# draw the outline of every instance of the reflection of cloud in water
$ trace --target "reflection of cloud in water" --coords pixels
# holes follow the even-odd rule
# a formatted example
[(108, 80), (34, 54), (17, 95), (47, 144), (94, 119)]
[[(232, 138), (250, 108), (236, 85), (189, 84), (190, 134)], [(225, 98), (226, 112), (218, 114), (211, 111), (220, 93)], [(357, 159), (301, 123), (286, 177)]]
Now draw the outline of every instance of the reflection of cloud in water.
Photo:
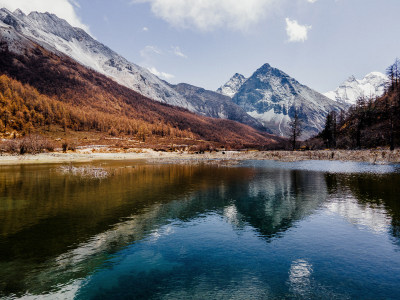
[(389, 231), (391, 227), (391, 218), (388, 214), (384, 206), (371, 203), (372, 204), (360, 204), (357, 199), (351, 196), (347, 196), (344, 200), (342, 196), (341, 198), (335, 198), (326, 203), (326, 207), (327, 207), (329, 211), (337, 214), (345, 218), (346, 220), (360, 229), (366, 228), (374, 233), (385, 233)]
[(151, 241), (156, 241), (163, 236), (166, 236), (174, 233), (174, 228), (170, 225), (168, 225), (162, 228), (157, 228), (151, 232), (150, 237)]
[[(61, 255), (56, 259), (58, 266), (68, 266), (68, 270), (74, 269), (73, 266), (87, 259), (91, 259), (97, 254), (107, 252), (112, 245), (126, 245), (132, 242), (132, 240), (138, 240), (144, 237), (145, 234), (152, 229), (161, 213), (160, 211), (161, 205), (154, 205), (151, 210), (142, 215), (133, 216), (132, 219), (115, 225), (114, 224), (113, 228), (105, 232), (99, 234), (91, 238), (90, 241), (83, 243), (76, 248), (68, 252)], [(161, 234), (154, 229), (152, 238), (155, 238)]]
[(311, 286), (311, 280), (310, 278), (313, 272), (312, 265), (305, 260), (299, 259), (292, 263), (289, 273), (289, 282), (291, 291), (296, 294), (303, 296), (310, 290)]
[(293, 261), (289, 270), (289, 278), (287, 283), (289, 286), (289, 290), (292, 295), (290, 299), (294, 298), (307, 299), (351, 299), (348, 295), (336, 292), (334, 287), (325, 286), (316, 280), (313, 275), (313, 265), (305, 259), (298, 259)]
[(74, 299), (78, 293), (83, 284), (83, 280), (76, 280), (66, 285), (59, 290), (54, 292), (50, 292), (45, 294), (39, 295), (33, 295), (29, 294), (25, 295), (21, 298), (19, 299), (28, 300), (57, 300)]
[[(51, 267), (39, 276), (46, 280), (50, 280), (52, 273), (64, 272), (64, 274), (69, 274), (69, 277), (74, 277), (74, 273), (78, 274), (83, 271), (89, 273), (93, 270), (84, 270), (88, 267), (93, 269), (95, 265), (103, 264), (107, 258), (107, 253), (113, 245), (117, 245), (129, 244), (132, 240), (143, 238), (146, 232), (150, 232), (149, 237), (150, 241), (154, 242), (161, 237), (173, 233), (173, 227), (169, 225), (151, 230), (149, 230), (154, 224), (149, 221), (157, 219), (160, 213), (160, 208), (156, 206), (146, 214), (133, 217), (132, 219), (116, 225), (110, 230), (94, 236), (89, 242), (83, 243), (74, 249), (57, 257)], [(41, 295), (24, 295), (23, 299), (73, 299), (84, 283), (82, 279), (76, 279), (55, 288), (59, 290), (52, 293)], [(141, 256), (144, 271), (149, 266), (144, 263), (145, 259), (149, 259), (156, 263), (158, 257), (143, 252)], [(136, 268), (140, 264), (136, 263)]]
[(243, 216), (240, 215), (240, 213), (238, 213), (236, 206), (233, 204), (228, 206), (223, 209), (223, 215), (227, 221), (228, 222), (232, 225), (236, 227), (237, 229), (239, 228), (243, 228), (245, 224), (245, 223), (243, 220)]

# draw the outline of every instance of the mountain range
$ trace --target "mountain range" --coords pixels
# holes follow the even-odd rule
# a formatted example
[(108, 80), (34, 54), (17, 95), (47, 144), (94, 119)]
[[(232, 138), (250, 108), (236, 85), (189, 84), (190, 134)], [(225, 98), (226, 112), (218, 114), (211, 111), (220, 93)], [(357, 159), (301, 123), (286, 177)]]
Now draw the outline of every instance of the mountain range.
[[(30, 35), (24, 35), (22, 29), (17, 30), (19, 25), (12, 22), (12, 18), (5, 17), (0, 24), (0, 72), (1, 76), (0, 95), (2, 101), (0, 127), (5, 131), (30, 132), (36, 130), (51, 132), (51, 125), (57, 133), (62, 128), (64, 133), (69, 130), (78, 132), (91, 131), (108, 133), (112, 135), (126, 134), (138, 138), (142, 142), (152, 140), (155, 144), (160, 143), (169, 144), (175, 139), (186, 144), (201, 143), (209, 141), (227, 145), (256, 145), (260, 146), (275, 144), (282, 140), (265, 132), (261, 132), (249, 126), (233, 121), (200, 116), (190, 112), (186, 109), (155, 101), (78, 62), (60, 51), (43, 42), (39, 42)], [(53, 18), (48, 13), (46, 17)], [(162, 83), (174, 92), (172, 88)]]
[[(348, 80), (335, 91), (324, 95), (302, 84), (282, 71), (267, 64), (263, 65), (248, 78), (238, 73), (216, 91), (211, 91), (185, 83), (171, 84), (157, 77), (148, 70), (128, 61), (105, 45), (97, 41), (83, 30), (72, 26), (54, 14), (33, 12), (27, 15), (20, 10), (12, 12), (3, 8), (0, 12), (0, 25), (2, 29), (2, 43), (7, 45), (8, 51), (14, 55), (25, 55), (26, 49), (34, 49), (43, 48), (48, 55), (66, 56), (85, 68), (103, 75), (117, 83), (147, 98), (166, 104), (186, 109), (200, 116), (237, 121), (260, 131), (287, 138), (290, 134), (289, 124), (297, 110), (304, 127), (301, 139), (306, 139), (318, 133), (323, 129), (327, 114), (331, 111), (346, 110), (358, 95), (374, 90), (377, 96), (384, 87), (384, 78), (377, 73), (372, 73), (362, 80)], [(21, 78), (27, 74), (23, 72), (18, 78), (24, 83), (36, 82), (35, 74), (30, 74), (31, 78)], [(32, 86), (44, 91), (40, 83)], [(9, 75), (13, 72), (8, 69)]]
[(182, 94), (170, 85), (153, 74), (148, 70), (130, 62), (106, 46), (94, 39), (82, 29), (73, 27), (64, 20), (59, 18), (55, 14), (33, 12), (26, 16), (21, 10), (11, 12), (3, 8), (0, 12), (0, 22), (13, 27), (16, 31), (33, 40), (49, 51), (56, 53), (56, 51), (64, 53), (81, 64), (94, 70), (139, 93), (151, 99), (164, 103), (185, 108), (200, 115), (235, 120), (259, 129), (263, 126), (244, 112), (241, 108), (221, 97), (214, 97), (213, 101), (208, 101), (207, 105), (198, 101), (200, 98), (187, 97), (187, 93)]

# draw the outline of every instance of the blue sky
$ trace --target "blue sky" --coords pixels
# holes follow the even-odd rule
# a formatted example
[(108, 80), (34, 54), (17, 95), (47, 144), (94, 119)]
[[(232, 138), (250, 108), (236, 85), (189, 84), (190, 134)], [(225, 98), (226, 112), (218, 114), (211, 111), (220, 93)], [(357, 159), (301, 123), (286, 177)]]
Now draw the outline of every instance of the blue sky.
[(301, 82), (321, 92), (334, 89), (350, 75), (361, 77), (372, 71), (383, 71), (400, 53), (400, 19), (398, 15), (400, 8), (400, 0), (113, 0), (0, 0), (1, 6), (20, 6), (24, 11), (33, 10), (54, 12), (77, 26), (83, 26), (99, 40), (134, 63), (146, 67), (172, 83), (185, 82), (214, 90), (224, 83), (236, 72), (249, 76), (265, 62), (284, 71)]

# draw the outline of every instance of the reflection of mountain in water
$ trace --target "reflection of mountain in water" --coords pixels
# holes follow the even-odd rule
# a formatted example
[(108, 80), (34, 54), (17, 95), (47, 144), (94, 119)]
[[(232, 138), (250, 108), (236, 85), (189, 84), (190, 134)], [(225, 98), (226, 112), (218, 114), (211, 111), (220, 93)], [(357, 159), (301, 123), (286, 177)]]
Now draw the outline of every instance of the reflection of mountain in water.
[(344, 175), (330, 174), (326, 175), (326, 180), (330, 196), (330, 201), (326, 204), (330, 210), (343, 216), (351, 223), (357, 226), (363, 227), (377, 233), (388, 232), (392, 235), (396, 244), (400, 245), (400, 204), (399, 200), (400, 190), (400, 178), (399, 174), (394, 173), (390, 174), (383, 174), (378, 176), (370, 174)]
[(260, 171), (252, 181), (231, 188), (231, 196), (234, 200), (238, 211), (248, 223), (258, 231), (264, 237), (269, 238), (286, 230), (292, 226), (296, 221), (300, 220), (313, 213), (320, 204), (325, 201), (327, 194), (325, 180), (323, 174), (314, 172), (295, 171), (274, 169), (276, 170)]

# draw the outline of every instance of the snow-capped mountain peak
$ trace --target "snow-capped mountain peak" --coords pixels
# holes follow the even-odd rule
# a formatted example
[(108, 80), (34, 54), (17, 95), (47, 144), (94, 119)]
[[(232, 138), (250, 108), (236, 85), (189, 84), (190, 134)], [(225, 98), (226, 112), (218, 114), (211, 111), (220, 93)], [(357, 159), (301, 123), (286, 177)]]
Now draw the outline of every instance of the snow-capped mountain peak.
[(372, 98), (379, 97), (383, 95), (388, 81), (388, 77), (384, 74), (379, 72), (371, 72), (362, 79), (356, 79), (355, 76), (351, 76), (339, 86), (336, 90), (325, 93), (324, 95), (333, 100), (339, 102), (351, 104), (355, 104), (358, 98), (363, 97)]
[(21, 16), (25, 16), (25, 15), (22, 10), (18, 9), (16, 9), (13, 13), (14, 15)]
[(235, 73), (230, 79), (230, 80), (218, 89), (217, 92), (228, 97), (233, 98), (234, 96), (239, 90), (243, 84), (247, 79), (242, 75), (238, 73)]
[(353, 82), (357, 81), (357, 80), (354, 75), (352, 75), (345, 81), (348, 82)]
[(287, 137), (290, 133), (288, 124), (293, 119), (295, 109), (299, 111), (299, 115), (304, 125), (304, 130), (301, 138), (305, 139), (314, 135), (321, 131), (324, 125), (326, 115), (331, 111), (339, 111), (347, 106), (331, 100), (319, 93), (300, 83), (281, 70), (272, 67), (268, 64), (264, 64), (248, 79), (244, 82), (239, 90), (233, 98), (233, 101), (244, 109), (250, 115), (261, 122), (275, 134)]

